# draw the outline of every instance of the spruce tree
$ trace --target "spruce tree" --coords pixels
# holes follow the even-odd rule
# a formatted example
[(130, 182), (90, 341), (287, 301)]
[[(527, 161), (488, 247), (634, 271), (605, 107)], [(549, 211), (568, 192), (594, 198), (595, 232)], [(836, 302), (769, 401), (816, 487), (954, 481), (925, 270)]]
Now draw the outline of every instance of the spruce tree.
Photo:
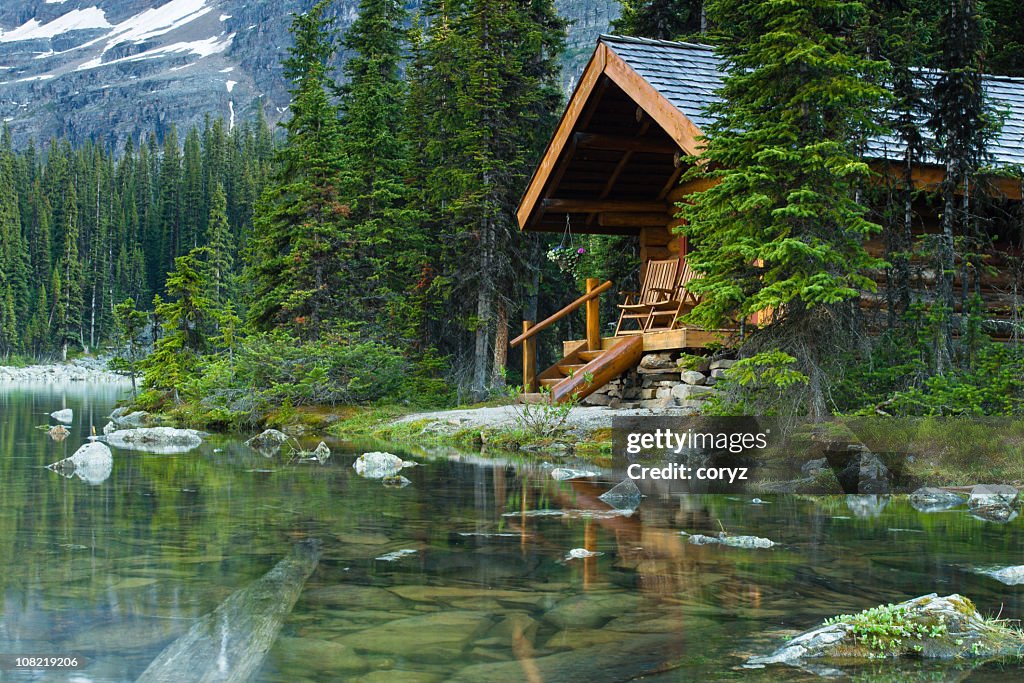
[(295, 41), (284, 64), (286, 76), (292, 81), (291, 119), (285, 124), (288, 138), (278, 154), (276, 174), (261, 198), (254, 217), (254, 233), (248, 259), (248, 278), (252, 291), (248, 317), (256, 327), (266, 329), (284, 325), (306, 339), (316, 339), (340, 308), (338, 293), (343, 290), (338, 253), (341, 237), (350, 210), (341, 194), (343, 168), (338, 110), (331, 97), (336, 88), (328, 73), (328, 63), (334, 51), (333, 32), (325, 12), (329, 2), (323, 0), (305, 14), (295, 16), (290, 29)]
[(954, 360), (953, 337), (961, 322), (954, 314), (957, 297), (953, 287), (956, 273), (955, 253), (961, 250), (961, 311), (966, 311), (968, 281), (972, 274), (969, 269), (970, 255), (978, 249), (980, 238), (970, 188), (978, 179), (979, 170), (988, 160), (987, 145), (996, 125), (986, 106), (982, 78), (982, 62), (987, 41), (984, 24), (977, 0), (948, 0), (941, 16), (938, 31), (941, 48), (940, 71), (933, 88), (934, 111), (929, 123), (934, 132), (936, 157), (946, 169), (941, 188), (941, 230), (936, 251), (937, 286), (936, 291), (937, 315), (941, 320), (935, 345), (935, 371), (940, 374), (949, 370)]
[(688, 178), (702, 176), (719, 181), (712, 189), (691, 196), (682, 213), (688, 222), (685, 231), (697, 248), (687, 257), (701, 276), (692, 288), (706, 296), (690, 318), (708, 329), (741, 322), (755, 313), (774, 310), (777, 322), (758, 335), (767, 346), (790, 355), (807, 378), (803, 407), (814, 415), (826, 415), (827, 365), (855, 319), (850, 301), (874, 284), (867, 274), (882, 264), (867, 253), (863, 242), (880, 228), (868, 220), (857, 196), (868, 180), (869, 168), (860, 157), (864, 136), (875, 130), (874, 111), (883, 103), (883, 89), (873, 83), (881, 66), (862, 57), (850, 44), (853, 31), (865, 15), (861, 2), (826, 0), (795, 4), (782, 0), (715, 0), (708, 4), (709, 15), (719, 31), (719, 53), (727, 69), (719, 103), (711, 108), (717, 119), (706, 129), (707, 145)]
[(81, 342), (82, 301), (82, 264), (79, 257), (78, 244), (79, 234), (77, 194), (74, 183), (69, 175), (64, 197), (60, 231), (62, 238), (59, 255), (54, 268), (54, 285), (55, 313), (52, 326), (55, 332), (55, 340), (61, 352), (62, 360), (66, 360), (69, 346), (73, 341)]
[(399, 0), (361, 0), (358, 17), (343, 38), (350, 55), (345, 67), (348, 80), (342, 91), (342, 146), (348, 171), (345, 193), (352, 209), (341, 253), (348, 291), (346, 318), (374, 323), (374, 336), (409, 340), (415, 333), (417, 317), (408, 297), (422, 263), (425, 240), (420, 228), (425, 214), (413, 208), (408, 142), (402, 132), (406, 89), (400, 70), (406, 13)]
[(557, 59), (564, 46), (564, 24), (549, 2), (518, 3), (507, 0), (463, 0), (427, 5), (430, 27), (420, 45), (415, 73), (424, 81), (415, 86), (414, 96), (425, 120), (414, 126), (419, 133), (433, 138), (420, 145), (425, 179), (423, 197), (442, 230), (443, 258), (451, 300), (466, 328), (472, 335), (471, 350), (456, 350), (472, 357), (471, 391), (482, 398), (493, 384), (500, 383), (500, 370), (507, 348), (509, 310), (526, 271), (524, 242), (512, 219), (514, 210), (541, 145), (536, 142), (554, 122), (552, 114), (558, 103)]
[(703, 0), (623, 0), (621, 16), (612, 23), (613, 31), (623, 35), (668, 40), (687, 39), (705, 32), (706, 26)]
[(207, 239), (209, 252), (208, 263), (210, 298), (217, 309), (223, 308), (230, 300), (234, 260), (233, 248), (234, 242), (227, 216), (227, 201), (221, 184), (217, 182), (210, 199), (209, 229)]

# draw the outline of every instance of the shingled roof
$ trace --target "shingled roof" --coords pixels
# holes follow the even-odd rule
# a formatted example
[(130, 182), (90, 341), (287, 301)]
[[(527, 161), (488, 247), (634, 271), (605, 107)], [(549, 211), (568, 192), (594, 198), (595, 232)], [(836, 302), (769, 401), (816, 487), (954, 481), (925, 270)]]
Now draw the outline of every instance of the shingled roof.
[[(705, 45), (606, 35), (601, 35), (600, 40), (700, 129), (704, 130), (712, 121), (706, 110), (708, 105), (719, 101), (715, 91), (721, 86), (723, 72), (720, 67), (720, 61), (711, 47)], [(985, 76), (984, 81), (985, 92), (994, 109), (1003, 116), (1002, 130), (988, 148), (996, 165), (1024, 165), (1024, 79), (998, 76)], [(901, 150), (899, 143), (893, 138), (882, 137), (871, 141), (869, 152), (871, 157), (880, 159), (899, 158)]]

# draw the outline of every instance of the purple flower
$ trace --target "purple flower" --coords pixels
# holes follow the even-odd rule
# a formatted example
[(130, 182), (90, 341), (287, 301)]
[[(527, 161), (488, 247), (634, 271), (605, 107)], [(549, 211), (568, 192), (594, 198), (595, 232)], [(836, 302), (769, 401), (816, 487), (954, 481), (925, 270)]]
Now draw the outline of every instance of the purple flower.
[(583, 254), (585, 253), (585, 249), (581, 247), (577, 251), (577, 253), (582, 255)]

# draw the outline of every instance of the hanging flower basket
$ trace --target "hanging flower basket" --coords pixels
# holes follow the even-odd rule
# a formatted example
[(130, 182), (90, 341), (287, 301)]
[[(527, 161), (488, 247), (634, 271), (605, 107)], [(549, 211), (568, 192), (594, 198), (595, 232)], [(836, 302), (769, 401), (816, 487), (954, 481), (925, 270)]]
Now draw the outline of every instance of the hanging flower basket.
[(579, 267), (586, 250), (582, 247), (576, 248), (559, 245), (547, 251), (547, 258), (558, 266), (559, 270), (577, 277)]

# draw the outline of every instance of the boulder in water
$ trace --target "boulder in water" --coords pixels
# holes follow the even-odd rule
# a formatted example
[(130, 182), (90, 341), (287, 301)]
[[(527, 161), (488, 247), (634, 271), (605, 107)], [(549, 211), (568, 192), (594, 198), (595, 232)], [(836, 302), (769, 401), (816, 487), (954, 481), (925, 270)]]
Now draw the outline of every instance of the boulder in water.
[(802, 665), (805, 659), (827, 658), (833, 663), (846, 659), (883, 658), (905, 656), (948, 659), (959, 658), (995, 657), (1020, 652), (1024, 644), (1022, 635), (1002, 622), (982, 617), (970, 600), (957, 594), (941, 597), (934, 593), (894, 605), (887, 605), (866, 610), (855, 615), (844, 615), (827, 620), (823, 625), (796, 636), (769, 655), (749, 658), (747, 667), (759, 667), (770, 664)]
[(382, 483), (385, 487), (392, 488), (403, 488), (413, 483), (409, 479), (401, 475), (393, 475), (382, 478)]
[(112, 414), (110, 418), (116, 429), (127, 429), (140, 428), (149, 426), (154, 422), (151, 414), (145, 411), (135, 411), (131, 412), (123, 412), (116, 415)]
[(1018, 490), (1012, 486), (1004, 485), (986, 485), (982, 484), (972, 488), (968, 501), (968, 506), (973, 516), (983, 520), (999, 523), (1009, 522), (1017, 516), (1015, 508), (1018, 498)]
[(330, 458), (331, 454), (330, 448), (322, 441), (321, 441), (312, 453), (311, 457), (322, 464), (326, 462)]
[(112, 446), (118, 448), (161, 454), (169, 454), (184, 453), (200, 446), (205, 433), (190, 429), (181, 429), (166, 427), (155, 427), (124, 430), (117, 430), (98, 438)]
[(911, 493), (909, 500), (912, 507), (920, 512), (936, 512), (956, 507), (963, 504), (967, 499), (963, 496), (940, 488), (930, 487), (922, 487)]
[(408, 462), (393, 454), (385, 452), (367, 452), (358, 457), (353, 466), (357, 474), (364, 477), (374, 479), (381, 479), (395, 476), (405, 467), (415, 465), (415, 463)]
[(642, 493), (632, 479), (627, 478), (604, 493), (599, 496), (599, 499), (614, 508), (620, 510), (634, 510), (640, 505), (642, 497)]
[(60, 410), (50, 413), (50, 417), (64, 424), (70, 424), (73, 420), (73, 411), (69, 408)]
[(51, 464), (48, 468), (66, 477), (77, 476), (84, 481), (91, 484), (98, 484), (106, 480), (111, 474), (113, 461), (111, 451), (105, 444), (97, 442), (91, 442), (84, 445), (68, 458)]
[(246, 445), (262, 452), (268, 452), (275, 453), (288, 441), (288, 437), (281, 431), (274, 429), (268, 429), (257, 435), (251, 438), (245, 442)]
[(603, 555), (604, 553), (597, 551), (591, 551), (584, 548), (573, 548), (567, 554), (566, 561), (576, 559), (584, 559)]

